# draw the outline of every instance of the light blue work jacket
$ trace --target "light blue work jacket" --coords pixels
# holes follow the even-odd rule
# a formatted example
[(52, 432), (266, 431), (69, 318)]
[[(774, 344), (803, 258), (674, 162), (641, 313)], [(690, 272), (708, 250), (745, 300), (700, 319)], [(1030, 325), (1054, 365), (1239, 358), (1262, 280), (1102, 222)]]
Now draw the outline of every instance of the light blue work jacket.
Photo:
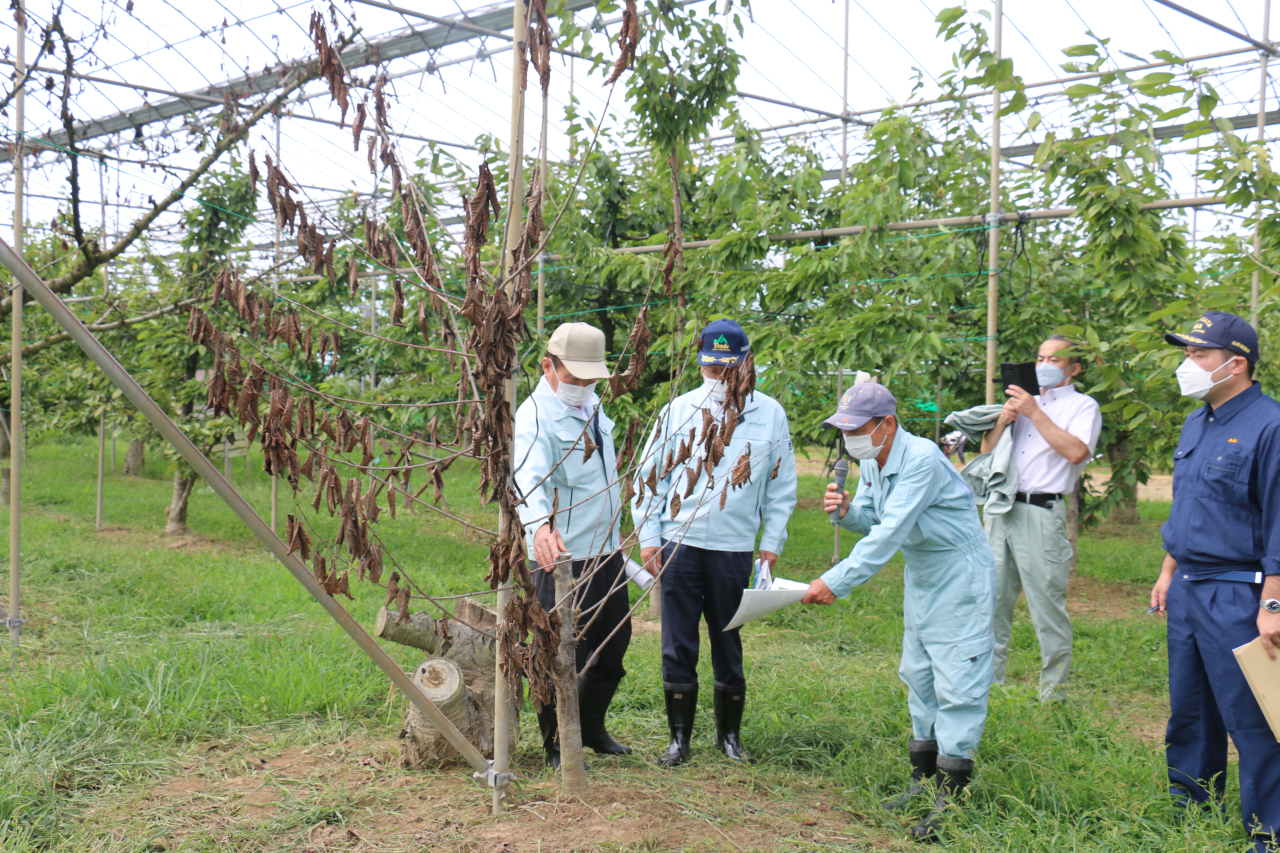
[[(581, 410), (568, 408), (557, 398), (544, 375), (531, 396), (522, 402), (516, 412), (512, 459), (514, 484), (525, 501), (518, 505), (518, 514), (526, 532), (528, 555), (533, 558), (534, 533), (549, 520), (555, 494), (558, 489), (557, 528), (574, 559), (581, 560), (618, 548), (621, 499), (615, 467), (614, 422), (605, 415), (598, 397), (593, 394), (585, 409), (595, 412), (597, 431), (589, 425)], [(585, 448), (584, 433), (599, 447), (584, 461)]]
[[(686, 470), (702, 465), (703, 408), (711, 411), (719, 424), (723, 411), (702, 386), (673, 400), (659, 415), (660, 432), (652, 431), (640, 457), (635, 484), (637, 494), (656, 464), (658, 477), (656, 493), (646, 490), (645, 499), (631, 508), (641, 547), (658, 547), (663, 539), (714, 551), (740, 552), (755, 551), (757, 533), (763, 532), (758, 549), (780, 554), (787, 538), (787, 524), (796, 502), (797, 479), (794, 452), (787, 418), (779, 402), (757, 390), (747, 400), (731, 442), (709, 480), (704, 466), (698, 469), (693, 491), (685, 498), (688, 485)], [(719, 503), (733, 469), (750, 444), (751, 480), (738, 488), (729, 487), (723, 510)], [(693, 456), (664, 475), (669, 452), (678, 456), (681, 443), (688, 441), (690, 429), (695, 429)], [(670, 512), (672, 495), (680, 495), (681, 502), (674, 518)]]
[(840, 526), (867, 535), (855, 544), (848, 557), (823, 574), (822, 579), (836, 596), (842, 597), (877, 573), (900, 550), (904, 553), (906, 586), (904, 612), (907, 630), (921, 633), (929, 641), (974, 639), (976, 651), (991, 647), (995, 561), (982, 528), (972, 492), (932, 440), (912, 435), (899, 427), (884, 468), (872, 460), (863, 461), (855, 496)]

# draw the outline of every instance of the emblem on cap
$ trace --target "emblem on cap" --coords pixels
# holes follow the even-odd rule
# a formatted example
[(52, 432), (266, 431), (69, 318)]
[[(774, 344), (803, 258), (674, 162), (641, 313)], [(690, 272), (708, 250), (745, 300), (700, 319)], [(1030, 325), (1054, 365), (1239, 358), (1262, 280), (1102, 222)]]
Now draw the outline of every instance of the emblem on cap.
[(722, 334), (713, 341), (713, 350), (718, 351), (730, 351), (730, 346), (726, 337)]

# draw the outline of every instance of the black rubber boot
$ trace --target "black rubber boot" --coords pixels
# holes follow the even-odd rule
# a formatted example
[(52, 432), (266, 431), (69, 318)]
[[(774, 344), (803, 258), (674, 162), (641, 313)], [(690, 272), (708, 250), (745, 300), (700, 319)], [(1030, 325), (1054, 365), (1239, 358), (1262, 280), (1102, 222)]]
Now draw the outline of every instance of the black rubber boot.
[(698, 685), (680, 685), (677, 690), (669, 687), (664, 690), (668, 723), (671, 740), (665, 753), (659, 757), (659, 763), (669, 767), (675, 767), (688, 761), (691, 753), (690, 745), (697, 705)]
[(597, 753), (615, 755), (627, 755), (633, 752), (631, 747), (616, 742), (606, 730), (605, 718), (614, 695), (619, 685), (619, 681), (597, 681), (585, 677), (578, 680), (578, 691), (583, 745), (592, 749)]
[(561, 765), (561, 753), (558, 738), (558, 724), (557, 709), (554, 702), (548, 702), (537, 714), (544, 752), (546, 766), (558, 770)]
[(935, 804), (923, 822), (912, 827), (910, 832), (913, 839), (921, 841), (937, 840), (937, 829), (945, 810), (952, 807), (955, 800), (972, 779), (974, 761), (970, 759), (954, 758), (943, 755), (937, 758), (937, 775), (938, 791)]
[(715, 686), (713, 706), (716, 728), (716, 746), (731, 760), (745, 762), (749, 761), (749, 757), (741, 742), (740, 731), (745, 701), (745, 687), (730, 690)]
[(909, 758), (912, 768), (911, 779), (906, 791), (898, 797), (887, 800), (882, 803), (883, 807), (891, 811), (898, 811), (906, 808), (921, 791), (923, 779), (933, 777), (937, 772), (938, 749), (936, 740), (921, 740), (911, 739), (909, 743)]

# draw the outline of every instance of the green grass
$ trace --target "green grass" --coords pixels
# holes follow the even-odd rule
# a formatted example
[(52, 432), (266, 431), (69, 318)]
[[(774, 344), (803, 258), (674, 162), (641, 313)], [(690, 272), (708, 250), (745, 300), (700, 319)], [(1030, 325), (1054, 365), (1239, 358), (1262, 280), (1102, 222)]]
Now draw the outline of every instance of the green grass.
[[(399, 786), (452, 784), (471, 817), (439, 831), (438, 849), (467, 849), (483, 818), (484, 793), (459, 781), (459, 774), (413, 774), (388, 768), (375, 784), (334, 783), (289, 792), (273, 813), (219, 825), (217, 833), (182, 833), (142, 807), (154, 787), (201, 766), (233, 775), (258, 758), (252, 750), (364, 741), (393, 751), (404, 702), (388, 700), (388, 682), (204, 486), (195, 492), (189, 514), (196, 540), (174, 549), (159, 534), (172, 483), (156, 459), (139, 479), (108, 478), (105, 532), (93, 528), (94, 446), (33, 446), (24, 482), (23, 558), (26, 620), (20, 672), (5, 669), (0, 712), (0, 851), (142, 850), (161, 832), (189, 850), (299, 850), (312, 827), (398, 814)], [(616, 735), (638, 748), (634, 757), (593, 759), (595, 782), (631, 788), (646, 803), (667, 803), (705, 827), (702, 840), (654, 839), (580, 849), (721, 849), (720, 831), (744, 822), (741, 802), (707, 794), (715, 785), (742, 784), (742, 796), (790, 815), (821, 799), (845, 815), (841, 842), (783, 832), (770, 850), (808, 850), (900, 846), (907, 822), (877, 808), (908, 772), (906, 692), (897, 677), (903, 599), (900, 558), (845, 602), (830, 608), (789, 608), (744, 629), (749, 688), (744, 740), (759, 761), (749, 769), (731, 768), (713, 752), (708, 660), (692, 766), (671, 775), (655, 768), (652, 758), (665, 743), (658, 637), (637, 632), (610, 724)], [(1034, 703), (1037, 646), (1024, 609), (1015, 625), (1008, 686), (995, 689), (975, 785), (945, 830), (954, 850), (1155, 850), (1237, 851), (1244, 845), (1234, 797), (1223, 818), (1179, 822), (1165, 795), (1162, 732), (1166, 683), (1163, 624), (1141, 614), (1160, 556), (1158, 526), (1169, 505), (1145, 504), (1140, 526), (1093, 530), (1082, 535), (1080, 574), (1112, 600), (1109, 612), (1077, 619), (1071, 702), (1046, 708)], [(378, 525), (390, 549), (429, 593), (447, 595), (482, 589), (487, 549), (480, 537), (421, 510)], [(831, 564), (831, 527), (815, 503), (824, 483), (807, 475), (779, 573), (799, 581), (815, 577)], [(474, 470), (461, 463), (448, 472), (450, 508), (477, 522), (493, 523), (473, 493)], [(516, 762), (533, 786), (546, 781), (528, 714)], [(236, 460), (234, 476), (255, 508), (267, 514), (269, 483)], [(348, 609), (366, 626), (382, 602), (382, 591), (361, 585)], [(213, 807), (172, 816), (175, 823), (221, 820)], [(388, 651), (408, 669), (419, 663), (417, 652), (390, 644)]]

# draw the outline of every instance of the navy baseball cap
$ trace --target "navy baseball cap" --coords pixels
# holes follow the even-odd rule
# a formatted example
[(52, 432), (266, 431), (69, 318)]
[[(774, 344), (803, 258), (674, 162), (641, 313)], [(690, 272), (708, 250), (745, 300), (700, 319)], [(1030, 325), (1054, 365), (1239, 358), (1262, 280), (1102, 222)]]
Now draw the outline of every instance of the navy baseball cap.
[(842, 396), (836, 413), (823, 422), (823, 426), (844, 430), (858, 429), (871, 419), (877, 417), (896, 416), (896, 399), (884, 386), (874, 382), (865, 382), (846, 390)]
[(1189, 333), (1179, 334), (1169, 333), (1164, 336), (1165, 342), (1180, 347), (1191, 346), (1226, 349), (1243, 356), (1251, 363), (1256, 363), (1259, 356), (1258, 336), (1254, 328), (1241, 317), (1228, 313), (1211, 311), (1204, 314), (1194, 325)]
[(706, 325), (699, 342), (698, 361), (699, 366), (730, 365), (738, 363), (751, 349), (747, 336), (739, 324), (731, 320), (719, 320)]

